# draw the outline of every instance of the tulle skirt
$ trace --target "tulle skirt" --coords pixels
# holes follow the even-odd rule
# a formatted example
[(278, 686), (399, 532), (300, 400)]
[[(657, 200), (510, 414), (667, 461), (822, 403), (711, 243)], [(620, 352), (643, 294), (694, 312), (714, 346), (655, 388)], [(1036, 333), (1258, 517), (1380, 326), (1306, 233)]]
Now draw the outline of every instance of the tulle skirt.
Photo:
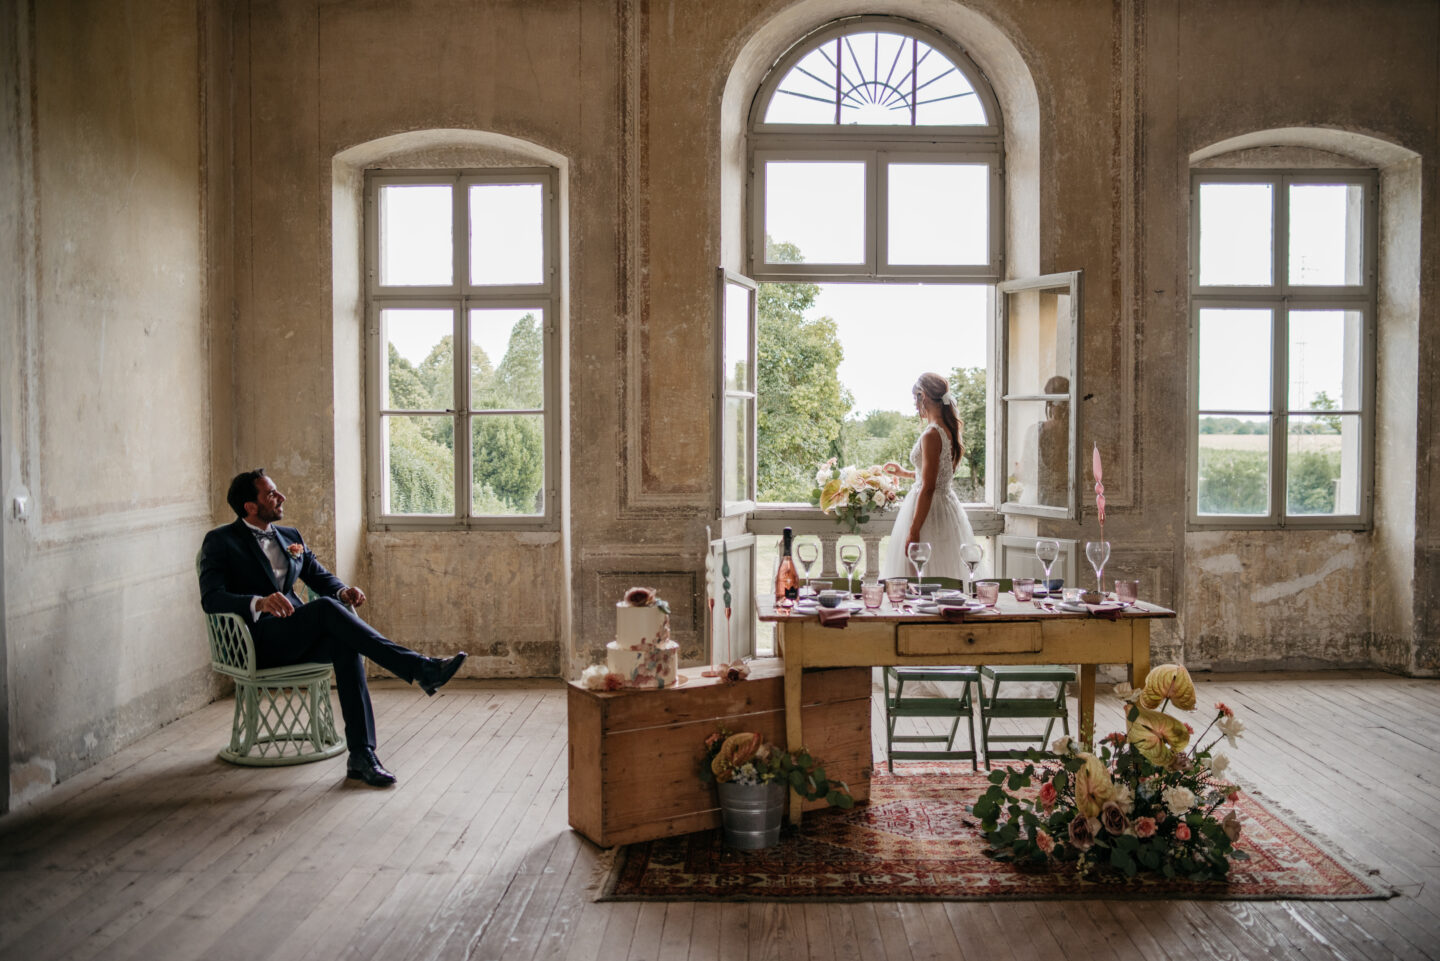
[[(922, 526), (920, 540), (931, 543), (931, 558), (924, 568), (925, 575), (961, 579), (967, 576), (967, 569), (960, 556), (960, 547), (976, 539), (963, 507), (953, 487), (947, 485), (943, 493), (939, 491), (932, 497), (928, 514)], [(912, 487), (899, 508), (892, 527), (891, 538), (879, 577), (914, 577), (914, 571), (904, 549), (916, 507), (919, 487)]]

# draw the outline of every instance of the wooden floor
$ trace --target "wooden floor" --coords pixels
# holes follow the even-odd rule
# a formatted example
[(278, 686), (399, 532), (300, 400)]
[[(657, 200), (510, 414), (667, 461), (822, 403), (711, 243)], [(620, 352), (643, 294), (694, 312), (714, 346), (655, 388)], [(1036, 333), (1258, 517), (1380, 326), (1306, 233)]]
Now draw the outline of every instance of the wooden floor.
[[(215, 760), (229, 729), (231, 702), (216, 703), (153, 734), (0, 821), (0, 960), (63, 959), (245, 959), (704, 959), (996, 959), (1434, 958), (1440, 950), (1440, 682), (1351, 672), (1300, 675), (1200, 676), (1201, 705), (1224, 699), (1240, 713), (1248, 728), (1232, 758), (1240, 775), (1404, 893), (1384, 902), (1059, 902), (806, 904), (592, 903), (590, 888), (602, 852), (567, 828), (565, 696), (560, 685), (510, 686), (454, 683), (433, 699), (395, 683), (375, 686), (382, 759), (402, 780), (394, 790), (369, 789), (343, 779), (343, 759), (289, 768), (244, 770)], [(1099, 705), (1100, 732), (1119, 727), (1119, 703), (1109, 697)]]

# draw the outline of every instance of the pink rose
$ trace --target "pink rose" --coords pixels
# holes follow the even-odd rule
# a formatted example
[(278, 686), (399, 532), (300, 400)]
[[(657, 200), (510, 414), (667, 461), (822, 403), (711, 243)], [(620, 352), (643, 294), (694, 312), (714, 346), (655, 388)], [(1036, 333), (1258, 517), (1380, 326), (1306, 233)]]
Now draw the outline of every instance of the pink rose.
[(1043, 806), (1047, 811), (1054, 806), (1058, 797), (1058, 792), (1053, 783), (1048, 781), (1041, 785), (1039, 792), (1039, 799)]
[(1042, 829), (1037, 831), (1036, 839), (1036, 843), (1040, 850), (1048, 856), (1053, 850), (1055, 845), (1054, 838)]
[(1188, 826), (1182, 822), (1177, 827), (1175, 831), (1175, 837), (1182, 842), (1191, 840), (1191, 832)]
[(1135, 820), (1133, 825), (1136, 836), (1143, 839), (1151, 837), (1156, 833), (1157, 827), (1155, 819), (1151, 817), (1142, 817)]

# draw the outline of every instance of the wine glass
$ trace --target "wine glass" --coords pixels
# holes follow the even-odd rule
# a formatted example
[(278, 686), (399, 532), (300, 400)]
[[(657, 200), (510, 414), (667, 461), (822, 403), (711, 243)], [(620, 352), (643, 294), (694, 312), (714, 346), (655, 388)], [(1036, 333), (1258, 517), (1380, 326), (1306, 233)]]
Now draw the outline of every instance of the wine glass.
[(974, 589), (975, 572), (983, 557), (983, 550), (978, 543), (966, 543), (960, 547), (960, 557), (962, 562), (966, 564), (969, 574), (969, 579), (972, 593)]
[(1110, 555), (1110, 543), (1106, 541), (1086, 542), (1086, 556), (1095, 572), (1097, 579), (1097, 591), (1103, 592), (1103, 569)]
[(907, 546), (907, 555), (916, 573), (916, 586), (917, 592), (921, 592), (923, 588), (923, 571), (931, 555), (932, 547), (929, 542), (913, 542)]
[(853, 544), (846, 544), (839, 547), (839, 559), (847, 574), (847, 591), (853, 595), (853, 572), (861, 557), (861, 549), (859, 545)]
[(814, 564), (819, 558), (819, 549), (817, 544), (811, 541), (803, 541), (795, 544), (795, 554), (804, 571), (807, 584), (813, 579)]
[(1048, 539), (1043, 539), (1036, 542), (1034, 549), (1037, 559), (1042, 565), (1044, 572), (1044, 582), (1042, 586), (1048, 595), (1053, 563), (1057, 560), (1059, 553), (1059, 541)]

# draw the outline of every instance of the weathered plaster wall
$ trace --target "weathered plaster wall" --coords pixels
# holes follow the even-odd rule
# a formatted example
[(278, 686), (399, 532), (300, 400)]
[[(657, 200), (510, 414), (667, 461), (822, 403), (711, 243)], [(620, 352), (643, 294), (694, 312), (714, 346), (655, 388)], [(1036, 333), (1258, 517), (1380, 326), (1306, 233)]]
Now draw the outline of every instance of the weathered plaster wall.
[[(6, 194), (7, 220), (20, 242), (3, 256), (3, 410), (6, 450), (4, 561), (12, 800), (22, 800), (213, 697), (194, 580), (194, 554), (209, 518), (208, 365), (204, 301), (204, 244), (200, 219), (203, 171), (199, 116), (200, 26), (191, 2), (62, 0), (2, 8), (20, 38), (6, 74), (18, 81), (18, 107), (3, 135), (17, 146), (16, 195)], [(27, 515), (16, 519), (11, 509), (15, 497), (27, 498)]]
[[(1186, 366), (1189, 159), (1215, 145), (1255, 137), (1261, 144), (1318, 145), (1382, 171), (1377, 456), (1375, 529), (1351, 534), (1276, 532), (1190, 533), (1185, 538), (1180, 606), (1184, 653), (1189, 663), (1242, 666), (1370, 664), (1404, 670), (1435, 671), (1434, 633), (1423, 624), (1436, 601), (1435, 584), (1425, 584), (1425, 557), (1433, 555), (1433, 493), (1425, 480), (1431, 469), (1435, 425), (1427, 415), (1435, 390), (1435, 256), (1435, 219), (1422, 195), (1433, 195), (1440, 86), (1440, 7), (1427, 3), (1255, 3), (1233, 0), (1211, 4), (1155, 3), (1146, 5), (1150, 62), (1147, 78), (1147, 177), (1154, 182), (1153, 281), (1144, 285), (1157, 291), (1153, 323), (1146, 332), (1173, 341), (1176, 379)], [(1146, 447), (1163, 450), (1165, 437), (1176, 438), (1177, 463), (1183, 463), (1186, 405), (1182, 396), (1157, 406), (1162, 422)], [(1184, 501), (1169, 506), (1183, 518)]]

